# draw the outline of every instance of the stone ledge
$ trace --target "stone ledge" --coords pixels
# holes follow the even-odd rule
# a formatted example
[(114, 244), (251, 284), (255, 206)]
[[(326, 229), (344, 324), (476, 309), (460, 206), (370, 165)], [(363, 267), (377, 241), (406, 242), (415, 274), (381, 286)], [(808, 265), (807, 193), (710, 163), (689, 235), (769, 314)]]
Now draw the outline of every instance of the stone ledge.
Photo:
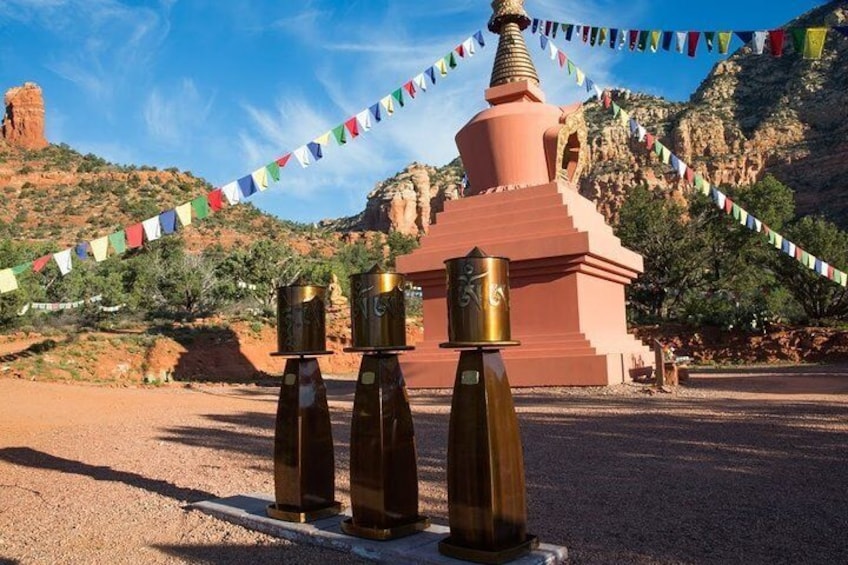
[[(443, 565), (458, 565), (466, 562), (443, 556), (438, 551), (438, 542), (449, 535), (448, 526), (434, 524), (421, 533), (391, 541), (374, 541), (348, 536), (341, 532), (340, 522), (350, 516), (349, 509), (345, 514), (306, 524), (290, 523), (272, 519), (266, 516), (266, 506), (274, 501), (273, 497), (261, 494), (245, 494), (190, 504), (188, 507), (238, 525), (297, 543), (323, 547), (369, 560), (384, 563), (410, 563), (424, 565), (436, 564)], [(542, 543), (537, 550), (522, 558), (511, 562), (517, 565), (553, 565), (567, 561), (567, 548)]]

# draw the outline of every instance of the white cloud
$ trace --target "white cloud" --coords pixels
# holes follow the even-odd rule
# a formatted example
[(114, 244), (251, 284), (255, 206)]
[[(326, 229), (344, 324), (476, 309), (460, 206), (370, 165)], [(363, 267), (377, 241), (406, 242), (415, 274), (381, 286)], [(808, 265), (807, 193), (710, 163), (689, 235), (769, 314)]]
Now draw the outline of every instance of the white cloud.
[(203, 127), (212, 109), (215, 98), (214, 94), (205, 97), (200, 94), (193, 80), (187, 78), (182, 80), (178, 86), (171, 88), (163, 89), (159, 87), (153, 88), (148, 95), (144, 108), (144, 120), (149, 134), (157, 141), (173, 146), (183, 145), (193, 139), (194, 133)]

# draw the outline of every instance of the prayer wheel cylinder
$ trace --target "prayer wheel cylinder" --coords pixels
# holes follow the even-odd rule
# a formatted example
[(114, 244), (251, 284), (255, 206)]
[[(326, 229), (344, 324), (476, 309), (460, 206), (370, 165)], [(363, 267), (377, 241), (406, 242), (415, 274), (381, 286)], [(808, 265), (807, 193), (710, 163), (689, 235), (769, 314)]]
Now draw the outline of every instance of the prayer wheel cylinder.
[(325, 287), (305, 284), (296, 284), (278, 287), (277, 322), (278, 354), (297, 354), (323, 352), (326, 350), (325, 310)]
[(476, 247), (465, 257), (446, 260), (448, 328), (449, 346), (459, 346), (511, 345), (517, 343), (511, 340), (509, 310), (509, 259), (489, 256)]
[(404, 275), (392, 272), (385, 272), (376, 265), (369, 271), (351, 276), (351, 306), (352, 344), (354, 350), (389, 350), (406, 348), (406, 324), (404, 288), (405, 282)]

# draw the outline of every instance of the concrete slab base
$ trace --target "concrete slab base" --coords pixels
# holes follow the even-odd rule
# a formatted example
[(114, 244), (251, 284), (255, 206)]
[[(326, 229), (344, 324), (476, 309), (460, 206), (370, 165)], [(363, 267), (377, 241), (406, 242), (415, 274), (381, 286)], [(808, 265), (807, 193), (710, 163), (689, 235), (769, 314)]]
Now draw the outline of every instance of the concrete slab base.
[[(397, 563), (457, 565), (465, 562), (441, 555), (438, 551), (438, 543), (450, 534), (447, 526), (433, 524), (421, 533), (395, 540), (378, 541), (352, 537), (342, 533), (341, 522), (351, 516), (348, 509), (344, 514), (309, 523), (284, 522), (270, 518), (266, 514), (266, 507), (274, 501), (272, 496), (261, 494), (246, 494), (189, 504), (189, 508), (195, 509), (232, 523), (297, 543), (319, 546), (380, 563)], [(566, 547), (542, 544), (530, 554), (512, 562), (517, 565), (553, 565), (567, 562), (567, 551)]]

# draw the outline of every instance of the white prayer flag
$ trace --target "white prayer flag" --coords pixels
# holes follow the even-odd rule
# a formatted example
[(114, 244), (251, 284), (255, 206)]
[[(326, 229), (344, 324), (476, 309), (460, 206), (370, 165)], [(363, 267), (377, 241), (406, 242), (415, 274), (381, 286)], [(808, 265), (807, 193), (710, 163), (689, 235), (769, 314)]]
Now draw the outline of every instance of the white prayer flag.
[(356, 115), (356, 119), (359, 126), (360, 131), (368, 131), (372, 128), (371, 115), (370, 111), (366, 109)]
[(63, 276), (68, 274), (72, 269), (71, 249), (66, 249), (66, 250), (56, 253), (53, 256), (58, 266), (60, 271)]
[(158, 216), (156, 216), (143, 221), (142, 224), (147, 241), (154, 241), (160, 238), (162, 234), (160, 221)]
[(686, 32), (676, 32), (676, 51), (679, 53), (683, 53), (687, 35)]
[(296, 159), (303, 168), (307, 168), (310, 164), (309, 157), (309, 152), (307, 146), (301, 146), (293, 151), (293, 153)]
[(239, 203), (240, 199), (240, 193), (237, 182), (233, 181), (223, 186), (221, 190), (230, 205), (235, 205)]
[(753, 45), (753, 49), (754, 53), (759, 55), (763, 53), (767, 31), (754, 31)]

